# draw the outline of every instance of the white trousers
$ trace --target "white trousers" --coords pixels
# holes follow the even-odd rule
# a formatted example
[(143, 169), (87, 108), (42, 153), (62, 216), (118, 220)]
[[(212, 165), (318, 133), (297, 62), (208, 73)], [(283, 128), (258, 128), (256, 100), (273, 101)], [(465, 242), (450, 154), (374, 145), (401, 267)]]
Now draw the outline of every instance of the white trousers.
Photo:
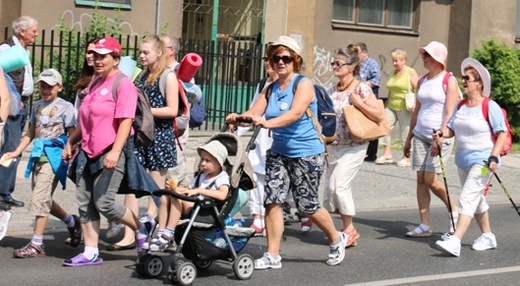
[(330, 154), (328, 158), (329, 162), (329, 166), (325, 171), (325, 186), (323, 207), (330, 212), (338, 211), (343, 215), (355, 215), (355, 206), (353, 198), (351, 185), (364, 160), (368, 143), (364, 144), (351, 146), (329, 146), (328, 150)]
[(484, 195), (484, 190), (486, 185), (489, 180), (492, 173), (488, 171), (487, 175), (482, 175), (482, 169), (486, 167), (476, 164), (469, 169), (464, 169), (458, 168), (459, 177), (462, 189), (459, 199), (459, 213), (472, 217), (476, 214), (480, 214), (486, 212), (489, 208)]
[(250, 196), (248, 202), (249, 207), (252, 215), (258, 215), (265, 216), (264, 198), (265, 194), (264, 190), (265, 184), (265, 174), (254, 173), (254, 178), (257, 184), (257, 187), (249, 192)]

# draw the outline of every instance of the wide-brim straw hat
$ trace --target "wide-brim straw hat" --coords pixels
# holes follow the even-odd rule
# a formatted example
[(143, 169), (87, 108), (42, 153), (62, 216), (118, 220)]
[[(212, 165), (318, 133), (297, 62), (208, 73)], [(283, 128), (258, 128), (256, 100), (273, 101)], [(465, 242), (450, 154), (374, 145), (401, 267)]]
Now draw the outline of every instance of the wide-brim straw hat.
[(468, 66), (470, 66), (474, 68), (478, 73), (482, 81), (483, 85), (483, 96), (488, 97), (490, 96), (491, 85), (491, 81), (489, 72), (478, 60), (471, 58), (467, 58), (462, 61), (461, 66), (461, 73), (464, 74), (464, 69)]

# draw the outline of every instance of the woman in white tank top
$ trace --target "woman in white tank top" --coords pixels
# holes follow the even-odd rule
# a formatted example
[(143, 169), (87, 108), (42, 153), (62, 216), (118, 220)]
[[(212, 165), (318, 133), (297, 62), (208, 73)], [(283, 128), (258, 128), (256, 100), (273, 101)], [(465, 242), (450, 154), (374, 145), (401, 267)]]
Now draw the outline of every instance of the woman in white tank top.
[[(458, 217), (458, 210), (452, 200), (448, 201), (446, 189), (443, 183), (439, 180), (438, 176), (441, 172), (437, 146), (432, 139), (432, 129), (440, 129), (445, 127), (454, 110), (456, 104), (459, 98), (460, 91), (456, 79), (445, 71), (445, 62), (447, 55), (447, 50), (444, 44), (434, 41), (419, 49), (425, 67), (429, 72), (419, 80), (418, 87), (416, 91), (416, 106), (411, 118), (410, 128), (404, 148), (404, 156), (409, 157), (413, 139), (412, 168), (417, 171), (417, 194), (420, 219), (420, 225), (413, 230), (406, 233), (407, 237), (424, 237), (433, 235), (430, 223), (430, 205), (431, 199), (430, 190), (445, 203), (455, 223)], [(453, 145), (453, 139), (443, 141), (441, 154), (445, 161), (449, 158)], [(450, 227), (450, 232), (454, 231), (453, 227)], [(450, 217), (450, 226), (452, 221)]]

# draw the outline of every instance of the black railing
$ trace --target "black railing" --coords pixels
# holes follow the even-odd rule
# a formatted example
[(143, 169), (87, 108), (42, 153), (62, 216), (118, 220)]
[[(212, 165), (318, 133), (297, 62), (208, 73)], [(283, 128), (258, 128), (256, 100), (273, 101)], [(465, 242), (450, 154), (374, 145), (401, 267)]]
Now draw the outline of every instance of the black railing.
[[(225, 116), (231, 112), (243, 112), (248, 108), (253, 97), (257, 84), (264, 75), (262, 56), (265, 47), (261, 44), (247, 42), (229, 41), (182, 40), (178, 56), (180, 61), (187, 53), (194, 52), (200, 55), (203, 60), (203, 64), (196, 75), (195, 80), (201, 87), (205, 96), (205, 103), (208, 116), (206, 122), (200, 129), (207, 130), (219, 130)], [(83, 64), (85, 52), (85, 39), (89, 39), (89, 35), (83, 35), (79, 32), (47, 31), (43, 30), (39, 34), (37, 41), (29, 48), (34, 77), (37, 77), (42, 70), (49, 68), (53, 68), (59, 71), (62, 75), (64, 83), (64, 88), (60, 96), (72, 102), (75, 96), (72, 86), (76, 83)], [(123, 47), (123, 56), (127, 55), (138, 61), (140, 36), (119, 36), (119, 40)], [(30, 106), (39, 98), (35, 86), (35, 94), (30, 101)], [(4, 39), (9, 38), (8, 27), (4, 32)]]

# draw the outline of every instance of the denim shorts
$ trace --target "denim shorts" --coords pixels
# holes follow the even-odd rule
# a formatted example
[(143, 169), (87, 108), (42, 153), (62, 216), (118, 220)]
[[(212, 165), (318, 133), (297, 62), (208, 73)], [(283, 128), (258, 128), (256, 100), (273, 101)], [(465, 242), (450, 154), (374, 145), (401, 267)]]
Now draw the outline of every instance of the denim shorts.
[(298, 211), (302, 214), (314, 214), (320, 210), (320, 205), (318, 197), (318, 190), (321, 176), (324, 170), (325, 157), (323, 153), (317, 155), (307, 156), (296, 158), (290, 158), (270, 150), (266, 152), (266, 178), (265, 193), (264, 204), (282, 204), (287, 198), (290, 191), (293, 195), (294, 201)]

